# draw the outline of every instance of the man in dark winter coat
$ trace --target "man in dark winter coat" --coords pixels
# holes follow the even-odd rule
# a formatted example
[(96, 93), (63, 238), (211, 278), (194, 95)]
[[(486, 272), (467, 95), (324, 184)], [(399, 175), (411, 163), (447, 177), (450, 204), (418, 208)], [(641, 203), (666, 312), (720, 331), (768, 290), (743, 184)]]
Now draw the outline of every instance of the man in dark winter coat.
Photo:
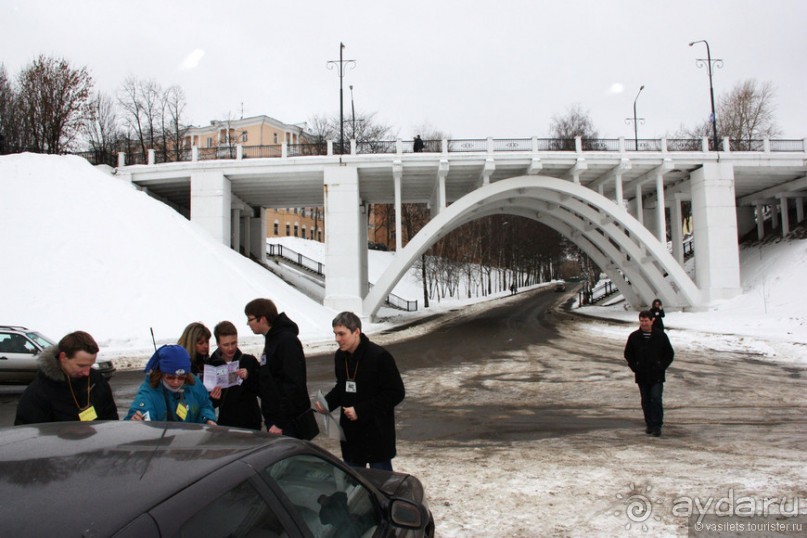
[(262, 411), (266, 427), (270, 433), (281, 434), (293, 437), (300, 437), (294, 423), (304, 413), (310, 410), (311, 406), (306, 380), (306, 365), (302, 345), (298, 337), (299, 331), (298, 326), (283, 313), (278, 313), (275, 305), (270, 299), (254, 299), (245, 306), (247, 322), (253, 333), (266, 335), (264, 352), (260, 359), (259, 376), (259, 389)]
[(99, 347), (90, 334), (78, 330), (63, 337), (57, 345), (44, 349), (38, 360), (40, 369), (36, 377), (23, 393), (19, 401), (14, 425), (50, 422), (71, 421), (119, 420), (118, 412), (109, 384), (98, 371), (91, 367), (95, 363)]
[(319, 402), (314, 402), (317, 410), (322, 414), (341, 406), (340, 424), (344, 431), (345, 439), (341, 444), (343, 460), (353, 467), (364, 467), (368, 464), (372, 468), (392, 471), (391, 459), (396, 456), (396, 439), (394, 409), (405, 397), (405, 388), (394, 359), (385, 349), (369, 340), (367, 336), (361, 333), (361, 320), (351, 312), (341, 312), (332, 322), (335, 338), (339, 346), (334, 358), (336, 386), (325, 396), (329, 409), (325, 410)]
[(261, 430), (262, 417), (258, 399), (259, 383), (258, 378), (259, 362), (254, 356), (242, 353), (238, 346), (237, 328), (230, 321), (223, 321), (215, 326), (213, 333), (216, 339), (217, 347), (209, 359), (209, 364), (213, 366), (220, 366), (234, 362), (238, 364), (237, 376), (242, 380), (240, 385), (235, 385), (225, 388), (217, 386), (210, 393), (210, 398), (214, 407), (218, 408), (219, 412), (217, 425)]
[(639, 315), (640, 328), (629, 335), (624, 351), (624, 356), (635, 375), (635, 381), (638, 385), (640, 390), (642, 407), (646, 424), (646, 433), (651, 434), (657, 437), (661, 435), (661, 429), (663, 422), (663, 406), (662, 402), (663, 384), (666, 380), (665, 371), (673, 361), (674, 351), (666, 334), (661, 330), (653, 328), (653, 314), (649, 311), (641, 311)]

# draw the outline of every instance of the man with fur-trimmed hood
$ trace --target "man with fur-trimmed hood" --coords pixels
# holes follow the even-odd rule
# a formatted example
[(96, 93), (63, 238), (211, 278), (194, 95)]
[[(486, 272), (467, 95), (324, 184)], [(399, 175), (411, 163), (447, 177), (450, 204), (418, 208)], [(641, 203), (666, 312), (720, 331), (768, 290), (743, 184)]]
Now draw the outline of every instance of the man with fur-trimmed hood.
[(40, 369), (36, 377), (23, 393), (19, 401), (14, 425), (50, 422), (70, 421), (118, 420), (119, 416), (110, 385), (102, 375), (92, 367), (95, 363), (99, 348), (92, 336), (82, 331), (77, 331), (64, 336), (57, 345), (46, 348), (41, 354), (38, 360)]

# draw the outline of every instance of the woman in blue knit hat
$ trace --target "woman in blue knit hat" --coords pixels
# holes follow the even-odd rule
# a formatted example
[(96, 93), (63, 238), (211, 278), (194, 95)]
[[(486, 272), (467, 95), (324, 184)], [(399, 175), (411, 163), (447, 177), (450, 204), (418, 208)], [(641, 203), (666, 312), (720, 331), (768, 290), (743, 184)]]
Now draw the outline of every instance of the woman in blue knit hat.
[(191, 372), (191, 361), (188, 352), (181, 345), (164, 345), (159, 348), (149, 360), (145, 369), (147, 376), (134, 399), (125, 420), (165, 421), (216, 424), (216, 416), (207, 391)]

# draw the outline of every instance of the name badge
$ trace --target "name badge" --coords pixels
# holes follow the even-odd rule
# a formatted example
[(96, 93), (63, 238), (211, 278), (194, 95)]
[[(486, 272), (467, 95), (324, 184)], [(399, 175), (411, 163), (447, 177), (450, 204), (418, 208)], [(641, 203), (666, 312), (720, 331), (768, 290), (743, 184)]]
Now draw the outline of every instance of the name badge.
[(357, 386), (355, 381), (346, 381), (346, 385), (345, 390), (348, 393), (356, 393), (357, 389)]
[(98, 417), (96, 411), (93, 405), (78, 414), (80, 421), (95, 421)]
[(176, 414), (180, 419), (184, 421), (186, 419), (188, 412), (188, 407), (187, 405), (183, 403), (179, 403), (176, 409)]

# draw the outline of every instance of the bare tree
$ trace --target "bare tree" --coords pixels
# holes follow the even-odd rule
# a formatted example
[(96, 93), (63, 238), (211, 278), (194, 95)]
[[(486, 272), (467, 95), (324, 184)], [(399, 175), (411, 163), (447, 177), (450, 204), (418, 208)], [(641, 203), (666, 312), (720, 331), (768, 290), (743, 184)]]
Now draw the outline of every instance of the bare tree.
[(584, 149), (589, 149), (593, 140), (598, 139), (598, 132), (595, 127), (588, 111), (584, 111), (579, 104), (574, 104), (562, 115), (556, 115), (552, 117), (549, 130), (550, 136), (553, 140), (552, 145), (552, 149), (559, 150), (575, 150), (575, 137), (580, 136), (583, 141)]
[(123, 135), (119, 125), (114, 99), (105, 93), (98, 92), (95, 97), (90, 103), (90, 117), (85, 126), (84, 133), (90, 150), (96, 154), (96, 160), (114, 166), (116, 161), (115, 156)]
[(24, 128), (27, 132), (31, 151), (43, 153), (60, 153), (71, 147), (89, 116), (90, 108), (89, 103), (93, 85), (93, 81), (86, 67), (74, 69), (66, 59), (57, 59), (41, 55), (21, 71), (19, 78), (17, 103), (21, 111)]
[(158, 140), (162, 137), (158, 122), (160, 117), (162, 102), (161, 90), (157, 82), (153, 80), (138, 80), (133, 77), (129, 77), (124, 81), (118, 96), (118, 100), (124, 112), (124, 119), (129, 128), (132, 135), (137, 141), (144, 156), (148, 149), (158, 149)]
[(174, 156), (174, 160), (182, 160), (183, 140), (188, 128), (184, 119), (184, 112), (186, 105), (186, 99), (183, 89), (177, 85), (173, 85), (166, 90), (164, 94), (164, 101), (167, 112), (169, 124), (165, 132), (165, 136), (167, 143), (173, 150)]
[(25, 146), (22, 139), (20, 117), (18, 113), (19, 108), (16, 104), (17, 95), (11, 81), (8, 77), (6, 69), (4, 64), (0, 64), (0, 154), (12, 153), (21, 151)]
[(719, 132), (725, 137), (729, 137), (734, 143), (744, 146), (736, 149), (751, 150), (754, 142), (779, 135), (780, 131), (775, 123), (773, 101), (775, 92), (771, 82), (758, 83), (755, 79), (748, 79), (738, 83), (728, 94), (720, 98), (718, 109)]

